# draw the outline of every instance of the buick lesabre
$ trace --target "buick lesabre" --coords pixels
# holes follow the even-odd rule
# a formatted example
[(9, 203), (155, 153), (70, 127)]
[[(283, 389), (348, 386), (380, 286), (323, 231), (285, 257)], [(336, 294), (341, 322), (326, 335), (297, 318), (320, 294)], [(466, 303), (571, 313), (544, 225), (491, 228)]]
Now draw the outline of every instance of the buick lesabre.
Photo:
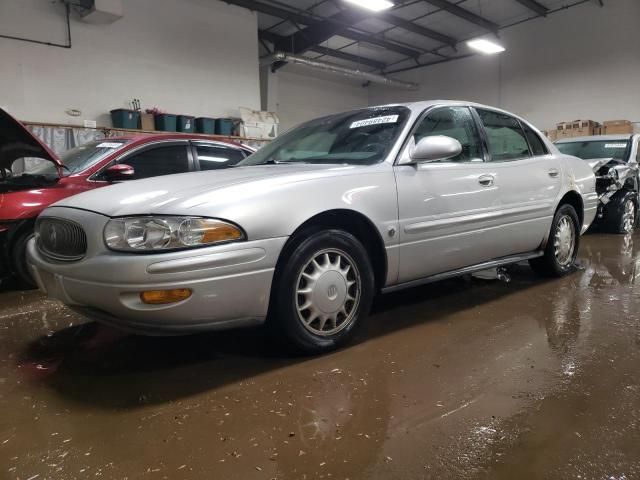
[(323, 352), (347, 343), (364, 322), (375, 294), (526, 260), (537, 273), (559, 277), (572, 271), (581, 236), (594, 219), (598, 204), (594, 172), (584, 160), (562, 154), (526, 120), (496, 108), (464, 102), (429, 101), (360, 109), (313, 120), (289, 131), (233, 168), (160, 177), (112, 186), (70, 197), (46, 209), (36, 221), (36, 238), (27, 245), (32, 273), (41, 289), (88, 317), (129, 330), (152, 334), (177, 334), (265, 323), (296, 349), (309, 353)]

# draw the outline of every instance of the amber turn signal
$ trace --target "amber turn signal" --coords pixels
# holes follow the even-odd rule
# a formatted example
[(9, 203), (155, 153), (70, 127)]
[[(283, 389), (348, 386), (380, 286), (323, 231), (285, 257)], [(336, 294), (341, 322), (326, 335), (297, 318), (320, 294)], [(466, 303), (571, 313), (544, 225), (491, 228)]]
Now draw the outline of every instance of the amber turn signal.
[(192, 292), (190, 289), (174, 289), (170, 290), (159, 290), (145, 291), (140, 293), (141, 302), (148, 304), (166, 304), (179, 302), (187, 299), (191, 296)]

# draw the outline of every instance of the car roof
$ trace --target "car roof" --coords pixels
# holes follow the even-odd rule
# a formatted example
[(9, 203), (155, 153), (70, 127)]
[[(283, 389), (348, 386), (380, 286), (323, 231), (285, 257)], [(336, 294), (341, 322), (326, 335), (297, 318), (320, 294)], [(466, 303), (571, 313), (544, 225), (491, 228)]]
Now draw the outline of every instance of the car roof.
[(108, 138), (115, 141), (122, 140), (134, 143), (143, 143), (151, 141), (172, 140), (192, 140), (196, 141), (200, 140), (205, 141), (212, 141), (226, 144), (232, 146), (251, 149), (238, 142), (220, 136), (201, 134), (179, 133), (135, 133), (137, 134), (110, 137)]
[(625, 141), (630, 140), (633, 136), (633, 134), (618, 134), (614, 135), (597, 135), (591, 136), (573, 137), (560, 139), (555, 142), (556, 144), (561, 143), (566, 143), (592, 141)]

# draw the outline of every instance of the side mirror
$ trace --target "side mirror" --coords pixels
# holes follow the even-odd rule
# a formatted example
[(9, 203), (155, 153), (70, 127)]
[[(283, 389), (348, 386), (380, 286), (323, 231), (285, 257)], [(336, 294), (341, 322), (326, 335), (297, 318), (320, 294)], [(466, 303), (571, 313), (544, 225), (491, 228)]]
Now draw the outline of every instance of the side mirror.
[(451, 137), (439, 135), (429, 136), (421, 138), (410, 153), (410, 159), (415, 163), (443, 160), (457, 156), (462, 152), (462, 147), (459, 141)]
[(105, 170), (105, 176), (108, 181), (112, 181), (123, 180), (131, 179), (135, 173), (134, 167), (124, 164), (116, 164), (109, 167)]

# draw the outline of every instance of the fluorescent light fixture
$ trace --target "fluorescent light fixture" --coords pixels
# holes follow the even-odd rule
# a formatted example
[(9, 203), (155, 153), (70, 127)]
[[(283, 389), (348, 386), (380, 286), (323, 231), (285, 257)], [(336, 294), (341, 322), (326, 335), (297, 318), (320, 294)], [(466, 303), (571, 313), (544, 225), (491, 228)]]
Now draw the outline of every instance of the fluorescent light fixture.
[(504, 52), (505, 48), (499, 44), (495, 42), (485, 39), (476, 39), (467, 42), (467, 45), (471, 48), (480, 52), (484, 54), (494, 54)]
[(388, 9), (394, 6), (394, 4), (387, 0), (344, 0), (347, 2), (376, 12)]

